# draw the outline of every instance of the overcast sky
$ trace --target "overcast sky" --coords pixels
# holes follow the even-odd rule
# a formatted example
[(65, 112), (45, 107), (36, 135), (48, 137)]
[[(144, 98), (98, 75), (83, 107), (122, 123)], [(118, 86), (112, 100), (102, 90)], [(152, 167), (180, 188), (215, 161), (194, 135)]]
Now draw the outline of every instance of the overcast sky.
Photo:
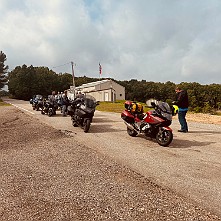
[(17, 66), (28, 65), (48, 67), (58, 73), (71, 72), (71, 60), (75, 63), (75, 76), (99, 77), (99, 70), (98, 65), (100, 61), (102, 68), (102, 77), (106, 78), (110, 77), (119, 80), (127, 80), (134, 79), (161, 82), (171, 81), (176, 83), (185, 82), (198, 82), (202, 84), (221, 83), (221, 0), (216, 0), (0, 0), (0, 48), (7, 56), (6, 63), (12, 71)]

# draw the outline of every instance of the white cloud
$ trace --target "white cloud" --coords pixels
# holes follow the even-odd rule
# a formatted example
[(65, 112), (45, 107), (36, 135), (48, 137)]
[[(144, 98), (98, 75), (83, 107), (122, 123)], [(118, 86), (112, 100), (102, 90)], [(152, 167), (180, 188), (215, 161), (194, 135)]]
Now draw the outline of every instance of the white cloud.
[[(221, 69), (220, 61), (221, 49), (221, 32), (220, 28), (221, 16), (221, 2), (217, 0), (198, 0), (194, 1), (188, 0), (183, 1), (167, 0), (104, 0), (96, 0), (92, 1), (86, 0), (19, 0), (0, 0), (0, 8), (2, 12), (0, 16), (0, 48), (7, 56), (7, 62), (12, 70), (16, 66), (24, 64), (38, 66), (44, 65), (50, 68), (72, 61), (76, 62), (76, 76), (85, 75), (98, 78), (98, 63), (101, 62), (103, 69), (103, 77), (112, 77), (119, 80), (128, 80), (132, 78), (164, 82), (170, 80), (178, 83), (184, 81), (196, 81), (200, 83), (221, 83), (220, 73)], [(53, 70), (59, 72), (71, 72), (71, 67), (67, 65)]]

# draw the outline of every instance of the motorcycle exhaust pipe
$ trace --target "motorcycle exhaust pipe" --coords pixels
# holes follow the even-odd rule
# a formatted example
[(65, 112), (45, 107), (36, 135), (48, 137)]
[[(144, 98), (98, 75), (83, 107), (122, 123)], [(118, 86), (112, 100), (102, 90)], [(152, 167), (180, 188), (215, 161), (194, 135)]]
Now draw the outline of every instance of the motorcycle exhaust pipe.
[(138, 132), (140, 131), (135, 128), (130, 124), (125, 121), (124, 122), (129, 129), (134, 130), (138, 133), (140, 133)]

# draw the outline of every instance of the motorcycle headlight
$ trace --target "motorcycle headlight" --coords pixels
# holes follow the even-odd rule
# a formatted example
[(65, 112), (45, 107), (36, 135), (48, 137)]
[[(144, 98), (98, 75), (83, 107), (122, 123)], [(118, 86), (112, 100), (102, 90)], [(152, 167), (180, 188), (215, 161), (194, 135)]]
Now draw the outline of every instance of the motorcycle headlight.
[(86, 108), (86, 106), (82, 104), (80, 106), (81, 109), (85, 110)]

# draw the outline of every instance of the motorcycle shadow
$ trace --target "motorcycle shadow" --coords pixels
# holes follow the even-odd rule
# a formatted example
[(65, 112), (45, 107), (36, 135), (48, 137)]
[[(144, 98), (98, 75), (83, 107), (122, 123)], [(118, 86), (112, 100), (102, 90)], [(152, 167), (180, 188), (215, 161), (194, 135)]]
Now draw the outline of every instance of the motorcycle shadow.
[(104, 117), (94, 117), (93, 119), (93, 123), (97, 123), (108, 122), (116, 122), (113, 120), (111, 120)]
[(213, 144), (217, 142), (206, 142), (194, 141), (179, 139), (174, 139), (170, 145), (169, 144), (169, 148), (186, 148), (201, 147), (207, 146)]
[[(60, 113), (55, 113), (57, 114), (54, 114), (50, 117), (53, 118), (58, 117), (62, 117), (64, 116)], [(42, 113), (42, 116), (46, 116), (49, 117), (48, 113), (44, 113), (43, 115)], [(70, 117), (68, 114), (66, 117)]]
[(189, 131), (188, 134), (191, 133), (199, 134), (203, 133), (208, 134), (221, 134), (221, 131), (213, 131), (209, 130), (211, 131)]

